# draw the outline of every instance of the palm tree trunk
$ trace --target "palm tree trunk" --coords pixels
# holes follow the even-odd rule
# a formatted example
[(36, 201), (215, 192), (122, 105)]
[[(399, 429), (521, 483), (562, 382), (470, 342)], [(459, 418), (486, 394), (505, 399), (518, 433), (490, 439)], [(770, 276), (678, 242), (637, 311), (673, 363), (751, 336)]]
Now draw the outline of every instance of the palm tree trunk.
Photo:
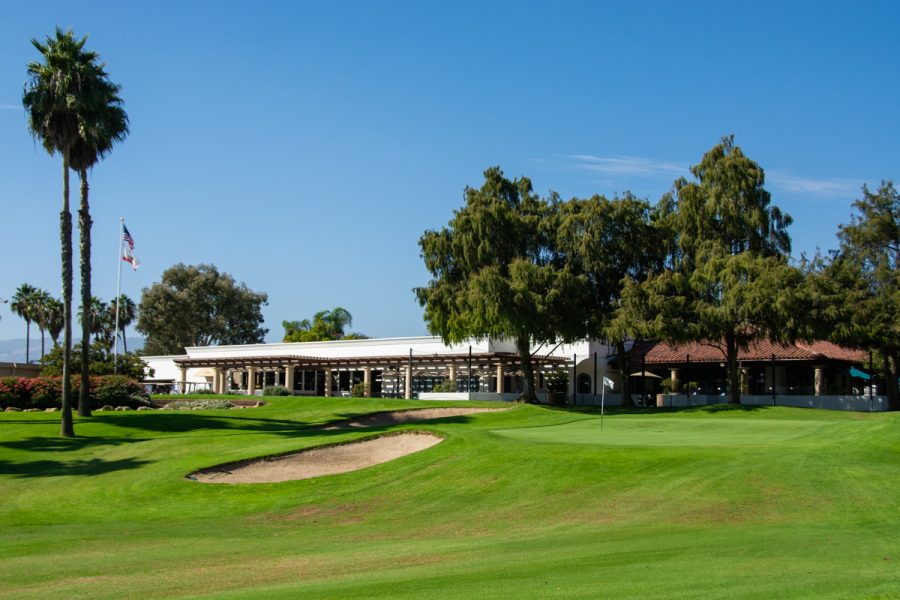
[(127, 354), (127, 341), (125, 333), (125, 329), (123, 326), (121, 332), (122, 333), (123, 347), (123, 354)]
[(43, 360), (45, 353), (45, 330), (42, 328), (40, 329), (41, 333), (41, 359)]
[(83, 320), (82, 318), (81, 366), (80, 389), (78, 407), (78, 415), (84, 417), (91, 416), (90, 403), (90, 335), (93, 318), (91, 311), (92, 306), (91, 289), (91, 268), (90, 259), (91, 241), (90, 237), (92, 221), (89, 213), (88, 192), (89, 192), (86, 168), (79, 171), (80, 183), (81, 201), (79, 213), (80, 250), (81, 297)]
[(30, 364), (30, 321), (26, 319), (26, 364)]
[(63, 301), (64, 333), (62, 388), (61, 437), (75, 437), (71, 405), (71, 377), (72, 318), (72, 217), (69, 206), (69, 174), (68, 157), (64, 152), (63, 157), (63, 205), (60, 215)]

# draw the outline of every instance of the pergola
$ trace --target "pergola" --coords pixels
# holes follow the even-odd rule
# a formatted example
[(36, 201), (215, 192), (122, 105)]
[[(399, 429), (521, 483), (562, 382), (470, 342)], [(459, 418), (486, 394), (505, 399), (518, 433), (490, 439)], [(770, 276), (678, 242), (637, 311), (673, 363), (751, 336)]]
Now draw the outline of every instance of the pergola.
[[(255, 375), (259, 372), (276, 371), (276, 382), (280, 382), (282, 371), (284, 385), (293, 390), (296, 370), (324, 372), (325, 377), (324, 394), (330, 397), (332, 390), (331, 375), (333, 371), (362, 371), (366, 388), (370, 389), (372, 371), (393, 372), (398, 379), (402, 373), (405, 383), (405, 397), (412, 398), (412, 377), (423, 374), (435, 377), (445, 377), (454, 382), (458, 375), (469, 377), (475, 374), (496, 373), (498, 393), (502, 393), (504, 375), (521, 373), (521, 359), (517, 353), (505, 352), (441, 354), (416, 354), (411, 352), (405, 355), (329, 357), (296, 355), (207, 357), (181, 357), (173, 360), (180, 371), (183, 390), (188, 368), (208, 368), (213, 370), (213, 385), (215, 393), (224, 393), (231, 372), (247, 373), (247, 393), (255, 393)], [(540, 355), (532, 357), (532, 365), (536, 371), (561, 368), (567, 364), (567, 358), (557, 356)]]

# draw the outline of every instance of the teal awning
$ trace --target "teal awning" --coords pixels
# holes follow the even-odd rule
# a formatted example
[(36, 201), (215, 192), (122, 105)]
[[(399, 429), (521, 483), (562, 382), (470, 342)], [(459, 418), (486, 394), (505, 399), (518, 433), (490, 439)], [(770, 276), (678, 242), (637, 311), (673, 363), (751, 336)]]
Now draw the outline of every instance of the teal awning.
[(871, 375), (860, 370), (854, 367), (850, 367), (849, 372), (851, 377), (859, 378), (865, 380), (871, 379)]

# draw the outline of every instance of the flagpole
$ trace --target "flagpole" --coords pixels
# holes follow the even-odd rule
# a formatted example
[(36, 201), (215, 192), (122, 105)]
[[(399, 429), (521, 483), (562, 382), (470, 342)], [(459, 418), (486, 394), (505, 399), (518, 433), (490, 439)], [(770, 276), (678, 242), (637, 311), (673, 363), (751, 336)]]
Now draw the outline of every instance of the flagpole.
[(606, 384), (605, 379), (602, 386), (601, 399), (601, 415), (600, 428), (602, 433), (603, 427), (603, 422), (605, 403), (605, 394)]
[(114, 373), (117, 373), (118, 342), (119, 330), (119, 302), (121, 294), (120, 290), (121, 282), (121, 266), (123, 253), (124, 235), (124, 218), (120, 218), (120, 231), (118, 240), (117, 255), (117, 288), (115, 302), (116, 306), (115, 313), (114, 353)]

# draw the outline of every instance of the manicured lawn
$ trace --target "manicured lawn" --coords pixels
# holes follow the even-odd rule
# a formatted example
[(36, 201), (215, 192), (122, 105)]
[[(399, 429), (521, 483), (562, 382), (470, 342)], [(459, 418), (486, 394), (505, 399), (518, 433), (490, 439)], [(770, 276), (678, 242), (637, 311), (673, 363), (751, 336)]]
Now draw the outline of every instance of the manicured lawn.
[(434, 431), (446, 439), (431, 449), (354, 473), (287, 483), (234, 486), (198, 484), (183, 475), (219, 463), (372, 436), (372, 430), (320, 430), (316, 425), (377, 410), (449, 404), (384, 400), (274, 398), (263, 408), (227, 411), (101, 413), (76, 422), (77, 440), (60, 440), (56, 414), (0, 413), (0, 598), (134, 598), (195, 596), (233, 598), (900, 598), (900, 414), (846, 413), (765, 407), (749, 410), (713, 407), (671, 412), (622, 412), (605, 415), (602, 432), (597, 412), (516, 406), (513, 410), (384, 428)]

